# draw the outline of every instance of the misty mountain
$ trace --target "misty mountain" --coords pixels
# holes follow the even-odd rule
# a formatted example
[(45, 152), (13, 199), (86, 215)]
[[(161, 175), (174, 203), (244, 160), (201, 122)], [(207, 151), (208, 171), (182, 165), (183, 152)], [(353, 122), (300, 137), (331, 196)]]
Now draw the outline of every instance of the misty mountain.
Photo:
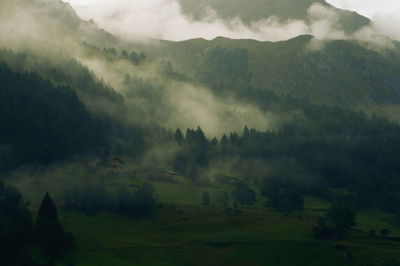
[[(86, 67), (73, 58), (64, 57), (60, 57), (55, 60), (52, 60), (45, 57), (40, 57), (33, 54), (25, 53), (15, 53), (9, 50), (0, 50), (0, 61), (6, 64), (12, 69), (17, 72), (33, 72), (50, 81), (56, 86), (67, 86), (74, 90), (85, 105), (93, 112), (100, 112), (111, 113), (117, 110), (121, 111), (121, 107), (124, 101), (123, 97), (112, 88), (100, 80)], [(104, 109), (104, 105), (108, 106), (107, 110)]]
[[(305, 99), (319, 103), (338, 104), (343, 105), (377, 103), (400, 103), (400, 79), (398, 74), (400, 70), (400, 49), (396, 46), (390, 49), (373, 50), (358, 42), (341, 40), (331, 41), (322, 44), (321, 48), (313, 49), (312, 45), (317, 41), (311, 36), (301, 36), (283, 42), (261, 42), (253, 40), (233, 40), (225, 38), (219, 38), (209, 41), (202, 39), (198, 39), (181, 42), (164, 42), (163, 53), (168, 54), (177, 70), (189, 76), (211, 86), (232, 89), (239, 84), (243, 87), (252, 87), (275, 91), (281, 95), (287, 94), (297, 98)], [(234, 65), (240, 68), (234, 69)]]
[(324, 0), (238, 0), (179, 0), (184, 13), (192, 17), (197, 20), (201, 20), (210, 15), (210, 9), (215, 10), (218, 16), (225, 20), (230, 20), (239, 17), (246, 25), (250, 25), (255, 22), (273, 17), (275, 17), (284, 22), (292, 20), (301, 20), (308, 21), (308, 9), (314, 4), (319, 4), (334, 9), (339, 17), (340, 26), (347, 32), (353, 32), (370, 23), (368, 19), (354, 12), (347, 11), (334, 8)]
[[(79, 18), (71, 6), (60, 0), (20, 0), (10, 2), (0, 1), (0, 21), (2, 25), (0, 29), (0, 61), (8, 65), (15, 72), (33, 72), (50, 81), (56, 86), (67, 86), (75, 91), (80, 99), (91, 112), (100, 112), (109, 114), (122, 111), (123, 103), (123, 97), (107, 84), (82, 62), (82, 58), (87, 58), (85, 43), (88, 39), (92, 44), (115, 45), (121, 42), (117, 38), (101, 29), (92, 21), (85, 21)], [(12, 34), (9, 29), (13, 29)]]
[(14, 1), (0, 1), (0, 20), (3, 24), (0, 33), (5, 33), (10, 21), (14, 21), (14, 33), (17, 35), (27, 31), (27, 35), (33, 34), (37, 34), (37, 37), (41, 37), (41, 34), (46, 33), (48, 38), (61, 35), (65, 35), (66, 39), (73, 37), (80, 41), (89, 40), (92, 42), (99, 42), (105, 45), (110, 44), (114, 45), (119, 41), (113, 35), (101, 29), (91, 20), (85, 21), (78, 17), (74, 9), (67, 3), (60, 0), (18, 0)]

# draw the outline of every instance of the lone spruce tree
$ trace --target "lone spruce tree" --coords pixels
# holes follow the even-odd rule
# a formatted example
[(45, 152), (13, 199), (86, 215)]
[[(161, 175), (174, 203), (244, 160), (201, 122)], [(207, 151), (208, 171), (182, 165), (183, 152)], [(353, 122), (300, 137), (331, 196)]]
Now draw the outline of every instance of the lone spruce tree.
[(50, 260), (52, 260), (57, 257), (62, 249), (67, 248), (73, 248), (74, 244), (73, 239), (71, 235), (65, 233), (63, 227), (58, 220), (57, 214), (57, 210), (49, 194), (47, 192), (41, 203), (38, 214), (36, 227), (38, 244), (42, 246), (46, 254)]

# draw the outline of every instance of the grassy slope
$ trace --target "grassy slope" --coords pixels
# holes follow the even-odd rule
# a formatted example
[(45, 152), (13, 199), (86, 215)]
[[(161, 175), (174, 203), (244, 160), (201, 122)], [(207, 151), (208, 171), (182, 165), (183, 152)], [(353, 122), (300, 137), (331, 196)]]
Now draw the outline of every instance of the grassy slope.
[[(72, 213), (63, 213), (62, 223), (76, 236), (79, 249), (69, 254), (66, 260), (73, 260), (79, 265), (341, 265), (344, 251), (351, 251), (355, 265), (363, 265), (367, 262), (381, 263), (383, 257), (399, 256), (399, 243), (365, 238), (365, 234), (354, 230), (347, 234), (347, 239), (335, 242), (318, 241), (313, 238), (311, 230), (316, 217), (313, 211), (306, 211), (287, 216), (267, 210), (253, 209), (243, 209), (237, 214), (227, 209), (214, 207), (206, 208), (195, 206), (165, 207), (156, 217), (135, 219), (113, 214), (103, 214), (97, 217), (86, 217), (82, 214)], [(359, 219), (360, 227), (369, 228), (372, 224), (376, 229), (388, 225), (381, 221), (380, 217), (362, 214)], [(398, 229), (393, 235), (399, 235)]]
[[(344, 252), (351, 252), (354, 265), (382, 264), (383, 259), (400, 258), (400, 243), (389, 240), (367, 238), (367, 232), (371, 229), (378, 231), (386, 227), (392, 231), (391, 236), (400, 237), (400, 228), (390, 225), (392, 216), (373, 210), (360, 211), (357, 220), (357, 227), (347, 233), (343, 239), (335, 242), (315, 240), (312, 234), (312, 229), (318, 216), (323, 215), (329, 203), (312, 198), (305, 198), (305, 210), (288, 214), (278, 213), (263, 207), (265, 201), (258, 195), (259, 201), (254, 207), (235, 210), (222, 206), (220, 196), (223, 191), (233, 191), (233, 186), (214, 184), (210, 187), (195, 187), (182, 178), (178, 178), (179, 184), (156, 182), (154, 184), (159, 201), (165, 206), (152, 218), (131, 218), (121, 215), (103, 213), (96, 217), (88, 217), (81, 213), (69, 212), (60, 212), (59, 216), (66, 229), (72, 232), (78, 244), (78, 249), (65, 255), (59, 265), (73, 261), (78, 265), (342, 265)], [(78, 184), (78, 180), (96, 180), (106, 176), (105, 182), (111, 188), (120, 185), (139, 184), (145, 181), (145, 174), (138, 172), (138, 178), (134, 180), (124, 176), (112, 174), (100, 169), (94, 172), (80, 165), (74, 164), (61, 170), (57, 168), (46, 173), (31, 174), (34, 182), (25, 182), (21, 179), (15, 183), (21, 190), (27, 199), (32, 201), (32, 208), (36, 208), (45, 191), (50, 191), (58, 204), (62, 201), (62, 191), (73, 183)], [(209, 207), (201, 207), (201, 194), (205, 191), (210, 193), (211, 203)], [(50, 175), (54, 182), (49, 182)], [(231, 199), (229, 205), (233, 205)]]
[[(297, 264), (320, 265), (336, 265), (340, 258), (340, 252), (333, 250), (331, 242), (312, 241), (310, 224), (298, 219), (285, 217), (279, 214), (259, 210), (247, 209), (236, 215), (231, 214), (228, 210), (220, 208), (182, 207), (166, 207), (157, 216), (150, 219), (132, 219), (117, 215), (110, 215), (106, 214), (93, 218), (87, 218), (79, 214), (67, 214), (70, 219), (62, 219), (65, 226), (77, 236), (77, 241), (80, 249), (69, 255), (80, 265), (217, 265), (225, 264), (250, 265), (264, 265), (269, 262), (279, 261), (280, 265), (290, 265), (296, 260)], [(318, 258), (312, 255), (316, 251), (324, 255)], [(291, 256), (287, 256), (288, 249), (292, 252)]]

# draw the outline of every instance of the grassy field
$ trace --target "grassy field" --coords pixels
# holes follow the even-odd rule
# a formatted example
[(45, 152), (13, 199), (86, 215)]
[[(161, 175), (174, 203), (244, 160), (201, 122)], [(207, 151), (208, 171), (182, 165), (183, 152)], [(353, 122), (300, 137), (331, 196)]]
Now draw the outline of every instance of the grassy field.
[[(345, 234), (341, 239), (333, 241), (323, 241), (315, 239), (312, 233), (312, 227), (329, 206), (329, 203), (314, 198), (306, 197), (304, 210), (290, 213), (279, 213), (265, 207), (266, 199), (261, 197), (258, 190), (258, 203), (250, 208), (234, 208), (231, 198), (227, 208), (223, 206), (221, 196), (225, 191), (232, 192), (234, 185), (222, 185), (214, 183), (206, 187), (193, 186), (183, 178), (178, 178), (175, 183), (152, 181), (158, 202), (162, 204), (155, 215), (147, 218), (132, 218), (119, 214), (101, 213), (93, 218), (77, 212), (59, 212), (59, 218), (65, 228), (75, 236), (78, 249), (64, 254), (57, 265), (69, 265), (73, 262), (77, 265), (301, 265), (398, 265), (391, 261), (400, 258), (400, 228), (392, 225), (392, 216), (375, 210), (365, 210), (358, 213), (356, 227)], [(57, 204), (62, 202), (64, 189), (78, 185), (84, 180), (91, 182), (100, 179), (112, 190), (119, 186), (138, 185), (146, 181), (147, 174), (138, 174), (137, 178), (130, 178), (123, 174), (90, 172), (72, 166), (66, 170), (43, 174), (34, 174), (27, 179), (19, 178), (10, 179), (32, 203), (31, 209), (35, 212), (41, 198), (47, 190), (51, 193)], [(373, 238), (367, 236), (370, 229), (379, 231), (385, 227), (392, 231), (389, 238)], [(208, 207), (201, 206), (201, 195), (204, 191), (209, 193), (211, 201)], [(49, 176), (54, 181), (49, 183)]]
[[(73, 261), (78, 265), (346, 265), (345, 255), (348, 251), (352, 257), (352, 265), (387, 265), (382, 262), (395, 257), (399, 258), (400, 243), (383, 239), (371, 239), (357, 228), (347, 233), (343, 239), (338, 241), (319, 241), (314, 239), (311, 230), (315, 220), (307, 218), (307, 211), (304, 211), (306, 218), (296, 214), (286, 215), (267, 210), (245, 208), (238, 210), (214, 207), (176, 206), (165, 206), (155, 217), (134, 219), (115, 214), (102, 214), (96, 217), (88, 217), (79, 213), (61, 213), (60, 218), (65, 227), (74, 234), (79, 248), (65, 256), (63, 262)], [(399, 235), (399, 231), (394, 231), (392, 235)], [(379, 226), (386, 225), (378, 222)], [(366, 219), (363, 215), (360, 219)]]
[(113, 214), (103, 214), (97, 217), (89, 217), (76, 213), (62, 213), (62, 222), (68, 230), (74, 233), (79, 249), (71, 253), (66, 259), (73, 259), (77, 265), (272, 265), (340, 265), (341, 252), (334, 249), (332, 243), (327, 241), (314, 241), (311, 234), (311, 223), (298, 218), (289, 217), (269, 211), (253, 209), (230, 210), (223, 208), (216, 208), (186, 207), (164, 207), (156, 217), (135, 219)]

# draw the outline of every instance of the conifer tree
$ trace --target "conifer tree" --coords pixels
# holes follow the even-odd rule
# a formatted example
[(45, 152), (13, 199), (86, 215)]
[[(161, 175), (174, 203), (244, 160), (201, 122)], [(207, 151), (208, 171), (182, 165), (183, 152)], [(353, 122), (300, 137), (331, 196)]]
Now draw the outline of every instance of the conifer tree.
[(183, 135), (180, 129), (178, 128), (175, 133), (174, 138), (176, 142), (180, 145), (183, 143), (184, 139)]
[(58, 222), (57, 215), (57, 210), (49, 194), (50, 193), (46, 193), (41, 203), (40, 208), (38, 213), (37, 224), (41, 223), (44, 220), (57, 220)]
[(60, 251), (64, 248), (71, 248), (74, 246), (72, 237), (70, 234), (66, 234), (63, 227), (58, 220), (56, 207), (53, 202), (48, 192), (46, 194), (41, 203), (38, 214), (36, 232), (37, 230), (37, 238), (38, 244), (42, 246), (48, 257), (48, 259), (52, 260), (59, 255)]

